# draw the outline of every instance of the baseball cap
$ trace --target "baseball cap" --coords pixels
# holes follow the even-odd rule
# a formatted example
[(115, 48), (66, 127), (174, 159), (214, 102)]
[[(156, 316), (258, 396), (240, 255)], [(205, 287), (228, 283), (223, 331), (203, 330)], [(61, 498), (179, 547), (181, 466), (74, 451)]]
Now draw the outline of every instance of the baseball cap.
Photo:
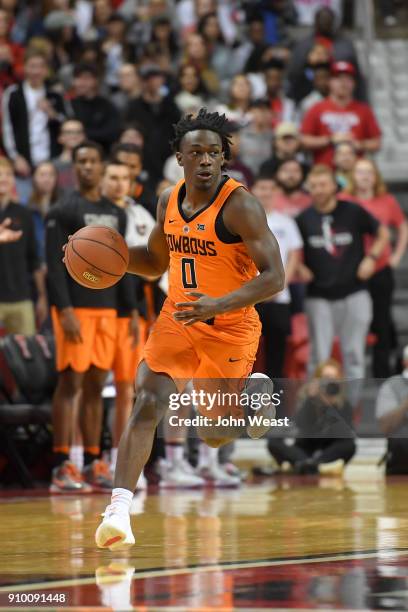
[(297, 127), (294, 123), (288, 122), (282, 122), (276, 127), (275, 132), (275, 138), (282, 138), (290, 136), (296, 138), (299, 136), (299, 131)]
[(356, 69), (354, 65), (352, 63), (344, 61), (337, 61), (332, 64), (331, 68), (331, 72), (332, 76), (335, 76), (341, 74), (348, 74), (354, 77), (356, 76)]

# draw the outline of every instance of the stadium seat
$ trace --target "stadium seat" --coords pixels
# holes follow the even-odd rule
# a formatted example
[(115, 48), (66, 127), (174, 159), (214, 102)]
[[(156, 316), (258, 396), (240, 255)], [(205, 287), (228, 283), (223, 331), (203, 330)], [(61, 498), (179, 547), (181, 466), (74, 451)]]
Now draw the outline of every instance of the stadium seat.
[[(54, 360), (54, 345), (53, 338), (39, 335), (28, 337), (21, 335), (8, 335), (0, 339), (0, 441), (10, 466), (21, 483), (23, 487), (33, 487), (34, 483), (27, 464), (32, 465), (39, 454), (43, 452), (46, 445), (50, 443), (51, 437), (47, 427), (51, 421), (51, 409), (50, 402), (56, 383), (56, 376)], [(18, 441), (24, 438), (24, 448), (27, 453), (27, 458), (22, 458)]]

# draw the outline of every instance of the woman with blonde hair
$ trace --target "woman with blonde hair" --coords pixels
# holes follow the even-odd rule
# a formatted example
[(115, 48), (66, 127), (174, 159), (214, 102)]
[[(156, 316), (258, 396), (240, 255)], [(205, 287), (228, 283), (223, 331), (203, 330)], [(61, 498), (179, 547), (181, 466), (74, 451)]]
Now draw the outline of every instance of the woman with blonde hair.
[(301, 388), (298, 395), (297, 408), (294, 419), (297, 429), (297, 436), (294, 444), (290, 446), (283, 440), (275, 437), (268, 440), (268, 450), (280, 466), (284, 469), (286, 463), (298, 474), (341, 475), (345, 464), (353, 457), (356, 448), (355, 441), (355, 436), (352, 423), (352, 407), (346, 396), (343, 381), (343, 373), (341, 365), (337, 360), (331, 358), (317, 365), (312, 379)]
[(39, 256), (41, 261), (45, 262), (45, 230), (44, 221), (50, 207), (56, 203), (59, 197), (58, 186), (58, 173), (53, 163), (47, 161), (41, 163), (35, 168), (32, 179), (33, 189), (27, 206), (32, 209)]
[[(408, 241), (408, 223), (398, 202), (394, 196), (389, 193), (377, 166), (374, 161), (367, 159), (360, 159), (355, 163), (351, 176), (351, 181), (347, 194), (376, 218), (380, 223), (396, 231), (396, 239), (393, 247), (390, 242), (376, 260), (375, 272), (368, 281), (368, 286), (373, 304), (373, 317), (371, 329), (376, 336), (376, 341), (373, 352), (373, 375), (377, 378), (387, 378), (391, 375), (390, 358), (394, 335), (391, 309), (394, 286), (394, 276), (393, 269), (397, 268), (406, 249)], [(366, 251), (370, 249), (372, 238), (367, 238)]]

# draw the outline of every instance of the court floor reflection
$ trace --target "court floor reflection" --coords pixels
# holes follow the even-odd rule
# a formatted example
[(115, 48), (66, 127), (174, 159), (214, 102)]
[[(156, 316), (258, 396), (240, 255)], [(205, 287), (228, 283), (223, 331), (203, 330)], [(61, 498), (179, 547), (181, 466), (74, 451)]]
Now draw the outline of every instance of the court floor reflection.
[(69, 606), (96, 605), (118, 610), (147, 605), (155, 608), (177, 606), (200, 610), (204, 609), (274, 607), (293, 607), (338, 609), (408, 609), (408, 483), (405, 479), (345, 482), (341, 480), (287, 477), (248, 485), (239, 490), (219, 491), (150, 492), (136, 496), (132, 505), (133, 522), (137, 545), (125, 554), (96, 550), (93, 539), (95, 527), (106, 504), (106, 496), (13, 498), (1, 499), (3, 535), (0, 556), (0, 605), (6, 605), (5, 595), (12, 592), (67, 592)]

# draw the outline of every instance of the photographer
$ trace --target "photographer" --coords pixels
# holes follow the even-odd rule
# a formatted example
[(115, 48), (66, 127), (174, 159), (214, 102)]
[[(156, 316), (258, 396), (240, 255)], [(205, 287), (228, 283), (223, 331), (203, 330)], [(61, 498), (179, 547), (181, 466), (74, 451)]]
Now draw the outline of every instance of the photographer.
[(297, 412), (295, 418), (298, 434), (294, 444), (290, 446), (284, 440), (272, 438), (268, 440), (268, 450), (280, 465), (284, 462), (289, 462), (297, 474), (326, 474), (341, 475), (345, 464), (353, 457), (355, 450), (354, 432), (352, 426), (352, 406), (346, 398), (341, 384), (342, 372), (340, 364), (335, 359), (328, 359), (317, 367), (312, 380), (304, 385), (299, 393)]

